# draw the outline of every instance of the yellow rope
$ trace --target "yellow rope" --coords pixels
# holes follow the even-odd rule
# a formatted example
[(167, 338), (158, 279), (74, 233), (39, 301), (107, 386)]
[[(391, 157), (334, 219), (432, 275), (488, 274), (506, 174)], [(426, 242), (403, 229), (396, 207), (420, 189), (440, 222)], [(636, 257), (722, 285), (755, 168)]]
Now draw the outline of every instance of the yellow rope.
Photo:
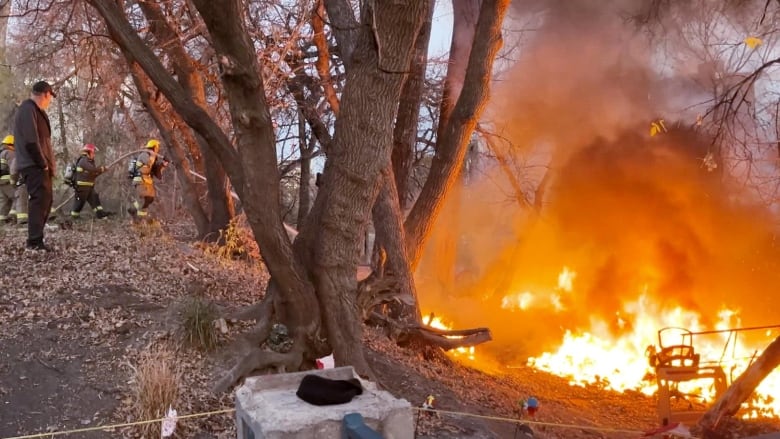
[(509, 418), (474, 414), (462, 412), (449, 411), (434, 409), (427, 409), (420, 407), (412, 407), (420, 412), (429, 412), (452, 415), (477, 418), (489, 420), (501, 421), (515, 423), (520, 423), (532, 425), (547, 426), (562, 428), (569, 428), (585, 430), (620, 433), (640, 434), (644, 434), (645, 432), (637, 430), (620, 429), (604, 427), (588, 426), (569, 424), (552, 423), (548, 422), (532, 421), (521, 419)]
[[(23, 439), (44, 438), (48, 438), (56, 436), (93, 431), (111, 430), (117, 428), (135, 426), (149, 424), (163, 421), (167, 418), (160, 418), (158, 419), (139, 421), (101, 426), (89, 427), (69, 430), (43, 433), (2, 438), (3, 439)], [(204, 417), (213, 415), (231, 413), (236, 411), (232, 408), (192, 414), (177, 416), (176, 419), (179, 420), (198, 417)]]
[[(534, 421), (520, 419), (500, 417), (434, 409), (427, 409), (419, 407), (412, 407), (417, 411), (476, 418), (490, 420), (533, 425), (596, 431), (617, 433), (640, 434), (644, 434), (644, 431), (602, 427)], [(0, 438), (1, 439), (25, 439), (46, 438), (84, 432), (110, 430), (119, 428), (143, 425), (160, 422), (162, 422), (167, 418), (158, 418), (160, 419), (147, 420), (124, 423), (90, 427), (75, 429), (19, 436)], [(204, 412), (178, 416), (175, 419), (179, 420), (223, 414), (232, 413), (237, 410), (233, 408)]]

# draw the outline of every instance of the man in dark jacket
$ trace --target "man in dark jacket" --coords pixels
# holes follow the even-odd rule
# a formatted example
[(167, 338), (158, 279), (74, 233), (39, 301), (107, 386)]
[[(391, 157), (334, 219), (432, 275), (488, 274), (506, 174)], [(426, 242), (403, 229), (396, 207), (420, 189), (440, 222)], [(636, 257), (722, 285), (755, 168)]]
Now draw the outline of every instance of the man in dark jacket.
[(44, 243), (44, 226), (48, 218), (52, 204), (53, 197), (52, 188), (52, 178), (55, 172), (55, 161), (52, 148), (50, 123), (46, 112), (55, 94), (50, 84), (41, 80), (33, 85), (31, 98), (22, 102), (17, 111), (14, 122), (14, 133), (16, 152), (16, 166), (26, 185), (29, 196), (28, 211), (28, 232), (27, 249), (51, 251), (51, 248)]
[(86, 202), (92, 207), (97, 218), (106, 218), (110, 214), (103, 209), (97, 192), (94, 188), (96, 178), (106, 171), (106, 166), (98, 166), (94, 163), (96, 146), (92, 144), (87, 144), (82, 148), (82, 152), (76, 162), (75, 177), (75, 196), (72, 208), (70, 214), (72, 219), (76, 219), (80, 217), (80, 213)]

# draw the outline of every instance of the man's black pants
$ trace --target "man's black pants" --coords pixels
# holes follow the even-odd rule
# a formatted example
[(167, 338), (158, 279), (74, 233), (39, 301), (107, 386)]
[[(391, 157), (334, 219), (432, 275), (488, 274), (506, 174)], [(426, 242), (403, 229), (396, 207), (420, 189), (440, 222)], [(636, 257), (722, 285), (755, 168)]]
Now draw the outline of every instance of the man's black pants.
[(48, 172), (41, 168), (37, 167), (29, 167), (19, 171), (24, 179), (29, 196), (28, 211), (28, 233), (27, 246), (43, 244), (44, 238), (44, 227), (49, 215), (53, 200), (52, 183), (52, 179)]

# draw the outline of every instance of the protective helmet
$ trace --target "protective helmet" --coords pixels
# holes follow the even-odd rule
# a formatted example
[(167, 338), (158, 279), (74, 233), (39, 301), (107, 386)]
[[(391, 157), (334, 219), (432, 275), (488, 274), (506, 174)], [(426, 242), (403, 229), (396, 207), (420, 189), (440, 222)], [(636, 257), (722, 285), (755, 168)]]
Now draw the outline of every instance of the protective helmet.
[(82, 149), (82, 151), (94, 153), (97, 149), (97, 147), (93, 144), (86, 144)]
[(158, 140), (154, 139), (150, 139), (145, 146), (145, 147), (150, 149), (153, 148), (159, 147), (160, 144)]
[(14, 136), (12, 135), (7, 135), (3, 138), (2, 143), (3, 144), (13, 145), (14, 143)]

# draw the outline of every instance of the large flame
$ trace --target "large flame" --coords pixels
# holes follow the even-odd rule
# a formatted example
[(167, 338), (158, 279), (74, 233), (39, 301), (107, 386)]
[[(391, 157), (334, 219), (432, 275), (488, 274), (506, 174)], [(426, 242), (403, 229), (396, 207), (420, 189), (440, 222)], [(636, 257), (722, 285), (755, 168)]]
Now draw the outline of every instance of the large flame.
[[(591, 330), (578, 332), (566, 331), (560, 347), (556, 350), (530, 358), (527, 364), (570, 379), (572, 385), (598, 384), (605, 388), (619, 391), (634, 390), (650, 395), (656, 391), (656, 382), (647, 378), (654, 372), (647, 360), (648, 347), (659, 347), (659, 342), (675, 344), (680, 341), (658, 339), (657, 331), (662, 328), (686, 328), (693, 332), (692, 344), (701, 358), (701, 364), (721, 366), (731, 379), (735, 378), (745, 370), (757, 356), (779, 333), (773, 328), (758, 328), (754, 330), (760, 332), (759, 337), (752, 337), (749, 344), (739, 338), (741, 322), (736, 310), (722, 309), (713, 328), (705, 328), (698, 313), (678, 307), (664, 309), (644, 292), (638, 300), (626, 302), (621, 313), (615, 316), (620, 326), (631, 328), (617, 337), (613, 335), (610, 322), (594, 319), (591, 323)], [(750, 403), (750, 416), (780, 414), (780, 401), (775, 401), (773, 397), (780, 389), (780, 375), (770, 375), (756, 390), (756, 399)], [(681, 391), (699, 396), (706, 402), (711, 402), (715, 395), (711, 383), (703, 379), (680, 384)], [(559, 278), (573, 278), (574, 273), (565, 267)], [(573, 290), (571, 283), (567, 283), (569, 291)]]

